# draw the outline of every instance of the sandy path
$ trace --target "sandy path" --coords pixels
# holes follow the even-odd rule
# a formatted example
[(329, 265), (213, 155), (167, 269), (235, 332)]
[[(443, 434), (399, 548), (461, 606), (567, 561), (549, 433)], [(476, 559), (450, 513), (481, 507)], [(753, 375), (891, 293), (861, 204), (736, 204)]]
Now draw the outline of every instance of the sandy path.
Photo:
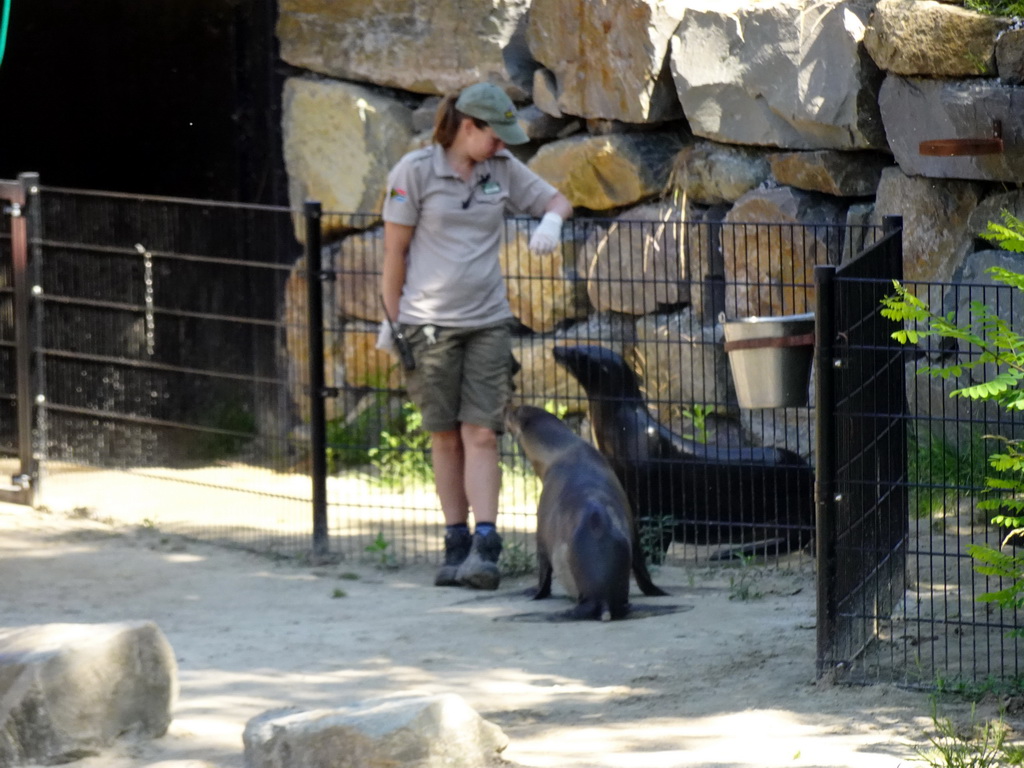
[(164, 630), (178, 657), (180, 694), (170, 732), (158, 741), (122, 742), (103, 754), (72, 763), (78, 768), (237, 768), (243, 765), (241, 734), (247, 719), (277, 706), (330, 707), (386, 695), (455, 692), (504, 730), (511, 740), (506, 759), (527, 766), (658, 768), (678, 766), (837, 766), (893, 768), (913, 760), (931, 725), (929, 696), (888, 686), (849, 688), (814, 684), (814, 596), (811, 564), (805, 559), (790, 570), (772, 573), (700, 568), (662, 567), (654, 579), (673, 594), (670, 598), (635, 597), (636, 603), (680, 605), (684, 612), (612, 623), (556, 623), (508, 619), (525, 612), (563, 610), (565, 600), (531, 603), (520, 594), (531, 580), (515, 581), (490, 594), (432, 587), (432, 570), (416, 566), (385, 572), (365, 563), (312, 566), (179, 539), (154, 529), (120, 527), (0, 504), (0, 626), (151, 618)]

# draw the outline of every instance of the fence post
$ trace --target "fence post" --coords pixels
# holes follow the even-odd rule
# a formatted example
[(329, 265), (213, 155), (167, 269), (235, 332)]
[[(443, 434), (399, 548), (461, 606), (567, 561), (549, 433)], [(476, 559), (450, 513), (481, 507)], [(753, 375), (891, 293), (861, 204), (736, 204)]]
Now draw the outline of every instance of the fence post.
[(814, 269), (816, 295), (815, 352), (815, 417), (816, 421), (815, 452), (816, 479), (815, 486), (816, 526), (817, 600), (816, 676), (820, 679), (830, 668), (836, 628), (835, 581), (836, 577), (835, 532), (836, 483), (834, 353), (835, 325), (835, 296), (834, 285), (836, 266), (820, 265)]
[(322, 210), (320, 201), (306, 201), (304, 208), (306, 243), (307, 304), (310, 417), (312, 508), (312, 551), (314, 556), (325, 556), (329, 550), (326, 483), (327, 470), (326, 461), (326, 435), (324, 355), (322, 271), (321, 252), (321, 222)]
[(0, 500), (18, 504), (33, 505), (38, 477), (38, 472), (33, 443), (34, 386), (32, 368), (32, 356), (33, 340), (31, 330), (32, 281), (29, 275), (29, 245), (31, 238), (37, 237), (39, 176), (35, 173), (24, 173), (19, 175), (17, 182), (0, 182), (2, 197), (10, 203), (4, 206), (4, 213), (10, 216), (10, 238), (12, 281), (12, 303), (15, 351), (14, 355), (16, 424), (19, 469), (10, 479), (10, 485), (0, 483)]

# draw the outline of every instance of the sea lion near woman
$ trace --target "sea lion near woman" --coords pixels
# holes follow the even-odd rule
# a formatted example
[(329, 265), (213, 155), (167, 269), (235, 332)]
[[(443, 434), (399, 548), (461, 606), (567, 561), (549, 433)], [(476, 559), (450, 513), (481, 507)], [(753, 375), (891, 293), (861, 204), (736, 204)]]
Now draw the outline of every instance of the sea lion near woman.
[(625, 617), (629, 610), (630, 573), (634, 576), (641, 591), (648, 596), (668, 594), (653, 584), (637, 539), (628, 500), (620, 483), (606, 459), (555, 415), (534, 406), (519, 406), (508, 411), (506, 422), (543, 484), (537, 511), (537, 553), (539, 569), (539, 583), (534, 599), (550, 597), (553, 577), (577, 603), (570, 616), (577, 619), (598, 618), (605, 621)]
[(598, 345), (556, 347), (553, 352), (555, 360), (576, 378), (587, 394), (589, 414), (597, 447), (610, 464), (621, 483), (641, 530), (649, 530), (665, 550), (673, 540), (695, 544), (731, 544), (713, 555), (715, 559), (793, 552), (811, 543), (815, 529), (813, 469), (800, 455), (781, 447), (721, 447), (683, 438), (657, 421), (648, 408), (635, 373), (618, 352)]

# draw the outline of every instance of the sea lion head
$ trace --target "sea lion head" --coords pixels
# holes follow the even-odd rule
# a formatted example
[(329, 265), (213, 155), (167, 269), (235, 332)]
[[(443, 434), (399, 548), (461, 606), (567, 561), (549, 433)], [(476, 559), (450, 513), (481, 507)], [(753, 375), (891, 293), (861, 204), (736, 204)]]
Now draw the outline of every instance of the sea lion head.
[(506, 409), (505, 416), (506, 425), (510, 434), (517, 440), (539, 477), (543, 478), (547, 468), (564, 454), (565, 450), (580, 440), (575, 433), (558, 417), (538, 407), (523, 405)]
[(617, 352), (599, 345), (581, 345), (577, 346), (554, 347), (553, 351), (554, 359), (574, 376), (590, 397), (605, 399), (614, 398), (642, 398), (639, 382), (634, 371)]

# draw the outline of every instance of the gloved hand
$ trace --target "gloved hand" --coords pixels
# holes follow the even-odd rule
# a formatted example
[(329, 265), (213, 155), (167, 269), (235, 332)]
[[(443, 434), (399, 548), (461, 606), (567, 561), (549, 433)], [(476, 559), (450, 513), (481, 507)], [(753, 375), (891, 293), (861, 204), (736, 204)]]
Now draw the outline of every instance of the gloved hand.
[(394, 338), (388, 320), (381, 321), (375, 348), (393, 354), (397, 352), (394, 341)]
[(551, 253), (561, 241), (562, 217), (556, 213), (548, 211), (544, 215), (529, 241), (529, 248), (532, 252), (542, 255)]

